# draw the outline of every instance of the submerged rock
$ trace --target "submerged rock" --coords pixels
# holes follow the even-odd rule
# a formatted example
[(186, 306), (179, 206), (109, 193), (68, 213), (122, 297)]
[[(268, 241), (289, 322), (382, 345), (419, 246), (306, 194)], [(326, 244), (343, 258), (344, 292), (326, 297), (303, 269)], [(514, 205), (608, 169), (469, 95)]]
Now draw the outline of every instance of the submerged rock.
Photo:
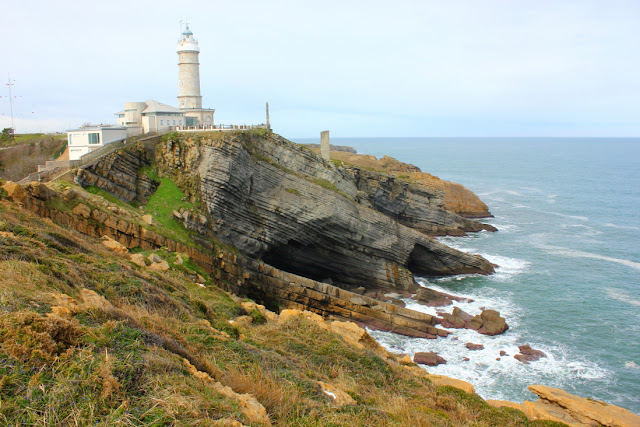
[(451, 304), (455, 301), (459, 302), (462, 301), (469, 301), (468, 299), (464, 298), (457, 297), (446, 293), (437, 291), (429, 288), (422, 287), (417, 290), (415, 295), (413, 299), (417, 300), (420, 304), (433, 307), (446, 306)]
[(463, 329), (473, 329), (484, 335), (496, 335), (504, 333), (508, 328), (506, 321), (497, 311), (484, 308), (480, 315), (472, 316), (455, 306), (451, 314), (446, 313), (442, 313), (442, 317), (436, 319), (443, 327)]
[(528, 345), (519, 346), (520, 353), (515, 355), (514, 354), (514, 358), (523, 363), (528, 364), (529, 362), (536, 361), (543, 357), (547, 357), (545, 353), (539, 350), (533, 349)]
[(470, 350), (475, 351), (484, 349), (484, 345), (482, 344), (466, 343), (466, 348)]

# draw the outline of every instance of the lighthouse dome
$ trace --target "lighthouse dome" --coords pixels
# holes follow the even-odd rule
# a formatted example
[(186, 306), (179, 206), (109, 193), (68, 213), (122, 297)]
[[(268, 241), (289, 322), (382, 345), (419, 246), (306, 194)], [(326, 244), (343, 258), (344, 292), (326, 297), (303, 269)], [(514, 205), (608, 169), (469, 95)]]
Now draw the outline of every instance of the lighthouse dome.
[(182, 32), (183, 38), (178, 42), (177, 52), (184, 52), (186, 51), (199, 52), (199, 47), (197, 41), (193, 38), (193, 34), (187, 24), (186, 29)]

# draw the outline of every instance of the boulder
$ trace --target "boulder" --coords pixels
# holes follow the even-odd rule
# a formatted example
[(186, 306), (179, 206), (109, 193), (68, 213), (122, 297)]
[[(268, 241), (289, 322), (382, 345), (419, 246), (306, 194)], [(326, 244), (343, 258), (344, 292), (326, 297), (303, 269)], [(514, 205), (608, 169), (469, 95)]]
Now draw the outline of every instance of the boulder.
[(7, 194), (7, 196), (16, 202), (20, 202), (24, 200), (27, 196), (25, 189), (20, 185), (16, 183), (11, 181), (6, 181), (2, 187)]
[(446, 293), (433, 290), (433, 289), (422, 287), (417, 290), (415, 295), (413, 298), (423, 305), (435, 307), (446, 306), (451, 304), (455, 301), (466, 301), (466, 299), (454, 296)]
[(156, 271), (167, 271), (171, 268), (166, 260), (162, 260), (161, 262), (156, 262), (149, 265), (149, 269)]
[(523, 363), (528, 364), (529, 362), (536, 361), (543, 357), (547, 357), (545, 353), (539, 350), (533, 349), (528, 345), (519, 346), (520, 353), (515, 355), (514, 358), (518, 360)]
[(434, 352), (418, 352), (414, 354), (413, 362), (417, 364), (422, 364), (430, 366), (436, 366), (441, 364), (445, 364), (448, 362), (436, 353)]
[(405, 355), (399, 358), (398, 357), (398, 362), (402, 365), (409, 366), (414, 365), (414, 363), (409, 355)]
[(468, 343), (466, 343), (466, 348), (470, 350), (475, 351), (484, 349), (484, 345), (480, 344)]
[(508, 328), (506, 321), (503, 317), (501, 317), (498, 311), (492, 310), (483, 310), (481, 314), (476, 316), (471, 320), (470, 325), (472, 329), (476, 329), (475, 325), (477, 324), (481, 325), (477, 329), (479, 333), (492, 336), (504, 333)]
[(90, 218), (91, 216), (91, 209), (86, 205), (82, 203), (77, 204), (72, 210), (72, 213), (77, 216), (81, 216), (85, 218)]
[(162, 261), (162, 260), (157, 254), (153, 253), (148, 256), (148, 260), (152, 263), (158, 263)]
[(142, 267), (146, 267), (146, 265), (144, 255), (138, 253), (136, 254), (131, 254), (130, 256), (130, 260), (134, 263)]
[(317, 381), (317, 383), (320, 387), (322, 392), (332, 400), (333, 405), (337, 406), (354, 405), (357, 403), (352, 397), (345, 392), (332, 385), (325, 383), (321, 381)]
[(36, 182), (32, 182), (26, 187), (27, 192), (37, 199), (45, 201), (56, 195), (56, 192), (48, 187), (48, 186), (42, 183)]
[(105, 236), (102, 237), (102, 245), (113, 251), (113, 252), (121, 254), (128, 253), (128, 251), (127, 247), (109, 237), (105, 235)]
[(143, 222), (149, 225), (153, 225), (153, 218), (151, 215), (147, 214), (148, 215), (143, 215), (141, 218)]
[(443, 327), (456, 328), (467, 328), (468, 323), (472, 318), (472, 316), (455, 306), (451, 314), (445, 313), (442, 316), (442, 318), (438, 318), (439, 322)]

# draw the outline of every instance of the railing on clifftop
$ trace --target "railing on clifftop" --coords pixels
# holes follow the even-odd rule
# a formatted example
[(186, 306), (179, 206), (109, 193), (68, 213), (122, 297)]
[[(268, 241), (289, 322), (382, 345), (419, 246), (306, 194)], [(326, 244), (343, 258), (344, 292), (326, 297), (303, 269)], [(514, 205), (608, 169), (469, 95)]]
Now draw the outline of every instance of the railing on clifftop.
[(190, 132), (213, 131), (227, 131), (240, 130), (263, 129), (268, 129), (268, 126), (265, 124), (253, 125), (228, 125), (220, 124), (218, 125), (211, 125), (189, 126), (181, 126), (175, 127), (176, 131), (183, 132)]

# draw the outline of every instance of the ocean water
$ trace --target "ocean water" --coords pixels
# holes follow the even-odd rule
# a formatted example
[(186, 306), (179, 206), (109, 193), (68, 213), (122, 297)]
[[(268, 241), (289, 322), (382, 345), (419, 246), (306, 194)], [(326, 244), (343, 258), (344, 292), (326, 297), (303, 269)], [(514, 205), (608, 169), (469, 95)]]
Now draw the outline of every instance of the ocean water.
[[(488, 338), (473, 331), (453, 329), (450, 338), (434, 340), (413, 339), (383, 332), (371, 332), (379, 342), (393, 352), (413, 354), (419, 351), (436, 351), (447, 360), (448, 364), (427, 368), (430, 372), (467, 380), (484, 399), (503, 399), (519, 402), (536, 397), (525, 388), (532, 383), (561, 388), (573, 394), (606, 401), (640, 414), (640, 139), (564, 138), (332, 138), (332, 144), (354, 146), (360, 154), (387, 155), (417, 165), (425, 172), (465, 185), (487, 203), (495, 218), (485, 221), (499, 228), (497, 233), (482, 232), (466, 237), (443, 237), (441, 241), (460, 250), (480, 254), (499, 266), (495, 275), (417, 279), (423, 284), (452, 294), (473, 298), (473, 303), (455, 304), (472, 315), (480, 313), (482, 307), (497, 309), (506, 319), (511, 328), (503, 335)], [(526, 365), (512, 358), (523, 343), (544, 351), (548, 357)], [(436, 311), (406, 300), (408, 307), (431, 313)], [(464, 346), (468, 342), (483, 344), (484, 350), (470, 351)], [(509, 356), (499, 357), (500, 350), (506, 351)], [(319, 142), (301, 139), (296, 142)], [(450, 312), (454, 306), (442, 308)]]

